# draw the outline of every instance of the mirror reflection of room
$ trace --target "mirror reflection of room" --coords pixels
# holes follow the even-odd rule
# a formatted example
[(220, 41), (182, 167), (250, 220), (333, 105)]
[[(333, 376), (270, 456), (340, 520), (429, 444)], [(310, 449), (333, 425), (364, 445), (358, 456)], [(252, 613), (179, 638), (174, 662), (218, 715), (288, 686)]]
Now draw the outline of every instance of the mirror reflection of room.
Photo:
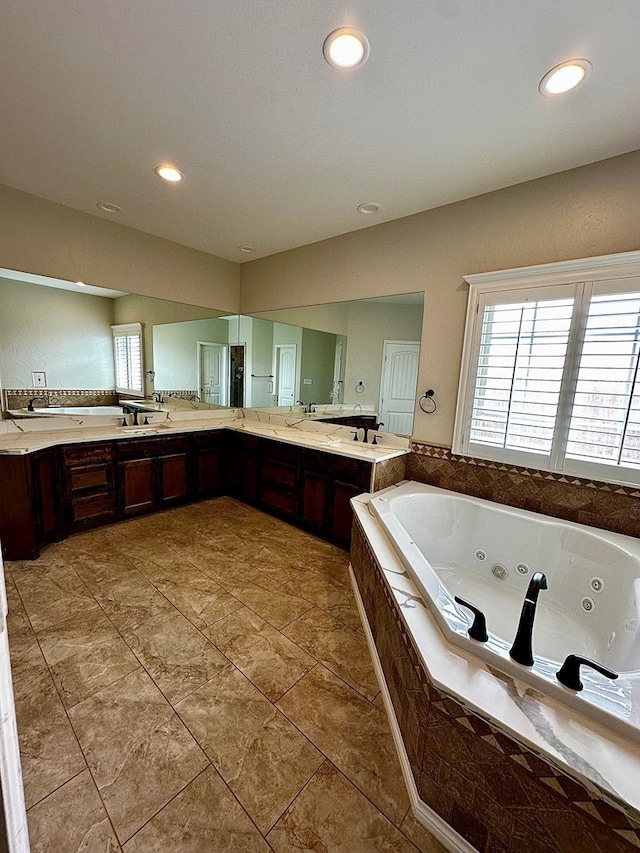
[(100, 402), (116, 404), (111, 325), (141, 322), (145, 381), (142, 397), (163, 399), (166, 405), (211, 408), (218, 407), (309, 410), (313, 406), (333, 406), (375, 413), (383, 431), (409, 435), (412, 429), (424, 296), (419, 293), (269, 312), (254, 316), (223, 315), (212, 310), (98, 288), (88, 288), (39, 276), (29, 278), (5, 270), (0, 282), (4, 310), (0, 322), (0, 364), (2, 368), (4, 409), (21, 408), (27, 390), (32, 388), (32, 370), (45, 370), (47, 387), (42, 389), (47, 405), (54, 390), (88, 389), (104, 395)]

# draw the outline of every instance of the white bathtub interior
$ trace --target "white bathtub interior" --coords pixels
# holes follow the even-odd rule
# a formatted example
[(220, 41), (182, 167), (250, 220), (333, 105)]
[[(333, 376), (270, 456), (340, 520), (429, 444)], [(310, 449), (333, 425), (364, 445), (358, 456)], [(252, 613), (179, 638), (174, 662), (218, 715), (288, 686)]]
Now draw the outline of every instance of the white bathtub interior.
[[(634, 708), (632, 696), (640, 684), (640, 543), (634, 539), (414, 483), (406, 483), (373, 498), (370, 505), (448, 640), (493, 664), (498, 669), (542, 689), (590, 714), (590, 704), (599, 718), (602, 711), (640, 728), (640, 711)], [(533, 632), (534, 667), (530, 669), (511, 661), (508, 652), (516, 632), (523, 600), (531, 577), (535, 571), (545, 572), (549, 589), (540, 592)], [(618, 672), (623, 677), (613, 682), (583, 666), (582, 677), (586, 690), (578, 696), (558, 683), (554, 674), (568, 653), (588, 657)], [(485, 612), (490, 641), (483, 645), (466, 637), (471, 615), (452, 600), (457, 594)]]

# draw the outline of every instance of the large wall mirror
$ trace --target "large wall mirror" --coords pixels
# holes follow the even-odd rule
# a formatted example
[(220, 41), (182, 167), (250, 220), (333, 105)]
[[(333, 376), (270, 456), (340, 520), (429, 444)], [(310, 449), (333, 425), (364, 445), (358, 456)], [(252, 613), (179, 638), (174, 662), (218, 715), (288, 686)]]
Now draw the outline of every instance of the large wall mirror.
[(108, 389), (114, 387), (110, 325), (137, 322), (144, 324), (145, 392), (187, 398), (195, 406), (273, 407), (315, 403), (373, 407), (390, 432), (411, 434), (423, 313), (423, 293), (409, 294), (269, 312), (253, 316), (231, 316), (209, 309), (1, 270), (0, 275), (0, 375), (3, 389), (32, 389), (32, 371), (46, 371), (48, 388)]

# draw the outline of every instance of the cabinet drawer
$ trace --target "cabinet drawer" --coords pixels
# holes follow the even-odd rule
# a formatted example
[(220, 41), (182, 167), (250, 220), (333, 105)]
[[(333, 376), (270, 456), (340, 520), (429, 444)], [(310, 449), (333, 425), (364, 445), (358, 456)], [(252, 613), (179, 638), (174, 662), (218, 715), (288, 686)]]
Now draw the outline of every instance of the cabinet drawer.
[(72, 527), (88, 526), (93, 523), (98, 523), (104, 521), (113, 516), (115, 507), (114, 496), (112, 491), (106, 491), (91, 495), (74, 497), (70, 503), (70, 522)]
[(118, 450), (118, 455), (121, 460), (146, 459), (181, 453), (186, 453), (188, 450), (188, 439), (185, 435), (179, 437), (144, 439), (130, 439), (118, 442), (117, 446)]
[(113, 457), (113, 447), (109, 442), (93, 444), (81, 444), (65, 446), (62, 449), (62, 456), (65, 467), (70, 465), (89, 464), (112, 461)]
[(68, 494), (91, 489), (95, 490), (111, 488), (113, 484), (113, 468), (111, 464), (95, 464), (97, 465), (70, 467), (65, 470), (65, 490)]
[(296, 480), (296, 468), (288, 465), (273, 461), (270, 459), (264, 459), (262, 466), (262, 477), (266, 485), (272, 483), (281, 485), (290, 488), (294, 488)]

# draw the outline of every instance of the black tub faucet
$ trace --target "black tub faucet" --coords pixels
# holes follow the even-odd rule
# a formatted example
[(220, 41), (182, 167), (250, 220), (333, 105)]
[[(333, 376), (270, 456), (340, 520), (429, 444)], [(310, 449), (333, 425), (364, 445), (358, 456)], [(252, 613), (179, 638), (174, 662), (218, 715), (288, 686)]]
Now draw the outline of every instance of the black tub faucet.
[(44, 396), (35, 396), (29, 400), (27, 407), (27, 411), (34, 412), (34, 405), (33, 405), (36, 400), (42, 400), (48, 408), (49, 404), (49, 398)]
[(515, 638), (509, 653), (512, 659), (525, 666), (532, 666), (534, 662), (532, 650), (532, 634), (539, 592), (548, 588), (546, 577), (543, 572), (536, 572), (532, 577), (526, 593)]

